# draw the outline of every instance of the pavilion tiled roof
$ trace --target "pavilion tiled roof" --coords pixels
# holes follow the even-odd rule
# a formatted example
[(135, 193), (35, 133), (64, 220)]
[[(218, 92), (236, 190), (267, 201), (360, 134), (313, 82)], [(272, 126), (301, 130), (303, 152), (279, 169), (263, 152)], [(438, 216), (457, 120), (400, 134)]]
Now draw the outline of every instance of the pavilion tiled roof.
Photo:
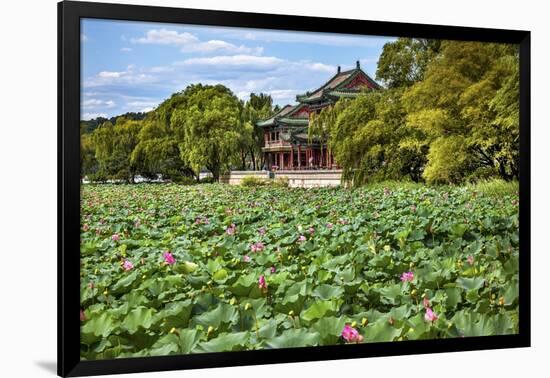
[(302, 95), (297, 95), (296, 99), (299, 103), (296, 105), (287, 105), (282, 109), (267, 120), (260, 121), (256, 124), (261, 127), (273, 126), (279, 124), (294, 127), (308, 126), (309, 122), (309, 113), (317, 109), (322, 108), (333, 103), (340, 98), (352, 98), (357, 96), (363, 91), (365, 86), (371, 89), (381, 89), (380, 85), (367, 75), (360, 67), (357, 61), (356, 68), (341, 72), (339, 66), (337, 73), (323, 85), (312, 92), (308, 92)]
[(297, 101), (302, 102), (309, 102), (317, 100), (323, 97), (324, 90), (335, 88), (342, 83), (348, 79), (352, 75), (356, 72), (356, 69), (342, 72), (338, 73), (322, 86), (316, 90), (311, 93), (307, 93), (303, 95), (297, 95)]
[(257, 125), (261, 127), (264, 126), (268, 126), (273, 125), (276, 119), (285, 116), (294, 110), (299, 105), (285, 105), (281, 110), (268, 119), (258, 122)]

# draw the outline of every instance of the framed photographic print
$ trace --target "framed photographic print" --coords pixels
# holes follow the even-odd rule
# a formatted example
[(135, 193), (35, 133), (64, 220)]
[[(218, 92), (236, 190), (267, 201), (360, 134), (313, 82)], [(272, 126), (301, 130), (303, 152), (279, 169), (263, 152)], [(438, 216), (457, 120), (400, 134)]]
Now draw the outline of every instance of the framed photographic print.
[(530, 346), (530, 33), (521, 31), (77, 2), (58, 3), (59, 35), (59, 191), (58, 375), (69, 376), (121, 373)]

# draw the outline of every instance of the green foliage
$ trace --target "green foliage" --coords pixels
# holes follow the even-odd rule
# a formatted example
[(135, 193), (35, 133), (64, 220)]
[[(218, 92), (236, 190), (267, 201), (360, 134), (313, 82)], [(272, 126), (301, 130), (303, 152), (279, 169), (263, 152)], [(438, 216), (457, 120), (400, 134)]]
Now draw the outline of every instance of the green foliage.
[(161, 179), (181, 183), (191, 183), (194, 176), (198, 181), (198, 172), (207, 167), (215, 177), (202, 182), (217, 181), (220, 173), (230, 167), (239, 165), (243, 169), (259, 169), (262, 163), (263, 131), (255, 125), (258, 120), (269, 117), (272, 113), (272, 99), (269, 95), (252, 93), (249, 101), (243, 105), (225, 86), (204, 86), (200, 84), (189, 86), (183, 91), (174, 94), (149, 113), (128, 113), (124, 116), (114, 117), (109, 120), (104, 118), (81, 122), (81, 174), (93, 182), (103, 182), (109, 180), (122, 180), (131, 182), (136, 174), (149, 179)]
[(131, 160), (131, 155), (138, 142), (138, 137), (142, 124), (140, 121), (129, 120), (121, 117), (116, 120), (114, 125), (109, 122), (102, 124), (92, 135), (92, 140), (95, 147), (95, 157), (98, 163), (98, 172), (103, 176), (117, 180), (123, 180), (127, 182), (133, 182), (135, 176), (137, 171), (136, 167)]
[(274, 186), (282, 188), (285, 188), (289, 187), (289, 181), (288, 177), (284, 176), (279, 176), (272, 180), (271, 184)]
[(493, 179), (491, 180), (481, 180), (476, 182), (472, 184), (468, 184), (467, 187), (471, 190), (475, 192), (482, 193), (488, 195), (495, 196), (516, 195), (519, 191), (519, 183), (516, 181), (507, 181), (500, 179)]
[(321, 135), (326, 137), (336, 160), (344, 169), (343, 178), (357, 185), (384, 180), (393, 180), (406, 179), (417, 181), (421, 180), (421, 172), (426, 160), (424, 154), (427, 149), (400, 143), (414, 133), (405, 126), (405, 112), (401, 103), (402, 89), (390, 89), (384, 91), (367, 93), (351, 101), (340, 100), (335, 106), (322, 110), (319, 116), (312, 117), (311, 121), (310, 134)]
[(205, 166), (217, 181), (221, 172), (229, 167), (234, 160), (239, 150), (239, 142), (244, 128), (240, 118), (241, 110), (241, 102), (225, 87), (220, 85), (212, 86), (204, 86), (200, 84), (188, 86), (182, 94), (186, 106), (177, 108), (171, 116), (171, 127), (175, 130), (180, 148), (181, 159), (187, 162), (196, 174)]
[[(271, 185), (247, 187), (216, 184), (196, 186), (169, 184), (115, 185), (84, 185), (82, 190), (81, 275), (80, 297), (85, 319), (81, 321), (81, 358), (87, 360), (113, 358), (341, 344), (345, 343), (341, 335), (345, 325), (353, 325), (363, 337), (363, 342), (374, 342), (498, 335), (518, 333), (518, 265), (519, 249), (517, 192), (479, 190), (483, 185), (431, 187), (414, 183), (384, 182), (350, 190), (339, 188), (291, 189)], [(439, 319), (433, 322), (425, 321), (424, 297)], [(164, 263), (163, 254), (169, 249), (176, 261), (172, 266)], [(399, 277), (410, 270), (414, 275), (412, 282), (402, 282)], [(488, 187), (511, 186), (506, 181), (483, 184)], [(261, 290), (258, 285), (260, 275), (265, 277), (267, 290)], [(130, 271), (124, 271), (122, 264), (126, 259), (134, 265)], [(262, 242), (263, 250), (252, 252), (251, 244)], [(118, 242), (111, 239), (114, 232), (120, 236)]]
[(248, 187), (262, 186), (267, 185), (267, 181), (266, 180), (256, 176), (252, 175), (248, 175), (243, 178), (240, 183), (241, 186)]
[(423, 81), (417, 82), (404, 94), (403, 101), (408, 112), (407, 121), (408, 126), (419, 131), (414, 141), (418, 144), (428, 146), (429, 150), (427, 166), (422, 176), (429, 182), (458, 182), (470, 177), (483, 177), (498, 176), (506, 180), (517, 179), (519, 174), (519, 113), (516, 109), (519, 105), (519, 85), (517, 48), (512, 45), (471, 42), (459, 42), (443, 41), (439, 56), (429, 64)]
[(401, 38), (395, 41), (386, 43), (383, 48), (382, 53), (379, 59), (376, 74), (377, 79), (382, 80), (390, 88), (406, 87), (422, 80), (429, 62), (436, 56), (440, 49), (441, 45), (441, 40)]

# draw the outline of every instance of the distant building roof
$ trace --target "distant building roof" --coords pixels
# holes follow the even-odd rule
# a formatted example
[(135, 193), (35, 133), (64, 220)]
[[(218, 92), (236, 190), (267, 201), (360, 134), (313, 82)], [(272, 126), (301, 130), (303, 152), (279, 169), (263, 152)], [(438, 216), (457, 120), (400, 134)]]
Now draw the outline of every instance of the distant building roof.
[(381, 86), (377, 83), (361, 69), (358, 60), (354, 69), (348, 70), (342, 72), (338, 65), (337, 73), (324, 84), (312, 92), (308, 92), (304, 94), (296, 96), (297, 105), (286, 105), (278, 112), (268, 119), (257, 122), (257, 126), (264, 127), (280, 124), (290, 126), (307, 126), (309, 121), (309, 114), (310, 110), (319, 109), (335, 102), (340, 98), (352, 98), (357, 96), (365, 90), (381, 89)]

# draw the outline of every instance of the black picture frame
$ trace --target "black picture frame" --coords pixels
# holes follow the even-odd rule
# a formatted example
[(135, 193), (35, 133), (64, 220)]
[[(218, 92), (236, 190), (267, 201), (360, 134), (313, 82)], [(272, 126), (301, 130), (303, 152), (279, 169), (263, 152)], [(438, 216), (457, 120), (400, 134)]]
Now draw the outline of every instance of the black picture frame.
[[(372, 21), (265, 14), (161, 7), (63, 1), (58, 4), (58, 339), (58, 375), (63, 376), (76, 376), (188, 369), (370, 357), (522, 347), (530, 346), (531, 325), (530, 318), (530, 176), (530, 31), (524, 31)], [(80, 115), (80, 18), (92, 18), (224, 26), (366, 35), (414, 37), (510, 43), (520, 44), (520, 195), (519, 326), (519, 334), (509, 335), (394, 342), (340, 346), (304, 347), (297, 353), (295, 349), (281, 349), (199, 354), (92, 361), (80, 361), (80, 324), (77, 314), (79, 309), (80, 189), (80, 149), (78, 124)]]

